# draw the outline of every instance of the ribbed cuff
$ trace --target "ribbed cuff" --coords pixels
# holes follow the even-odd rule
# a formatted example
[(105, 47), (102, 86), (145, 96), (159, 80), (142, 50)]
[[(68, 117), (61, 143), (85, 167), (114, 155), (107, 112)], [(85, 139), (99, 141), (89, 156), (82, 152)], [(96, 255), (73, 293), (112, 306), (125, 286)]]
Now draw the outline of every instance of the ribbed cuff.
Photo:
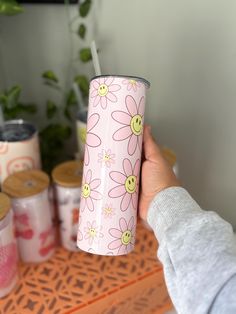
[(199, 206), (185, 189), (181, 187), (171, 187), (166, 189), (165, 189), (157, 194), (151, 204), (148, 211), (147, 220), (150, 226), (151, 226), (155, 233), (159, 242), (161, 241), (167, 229), (178, 220), (186, 215), (190, 215), (192, 211), (198, 211), (202, 209)]

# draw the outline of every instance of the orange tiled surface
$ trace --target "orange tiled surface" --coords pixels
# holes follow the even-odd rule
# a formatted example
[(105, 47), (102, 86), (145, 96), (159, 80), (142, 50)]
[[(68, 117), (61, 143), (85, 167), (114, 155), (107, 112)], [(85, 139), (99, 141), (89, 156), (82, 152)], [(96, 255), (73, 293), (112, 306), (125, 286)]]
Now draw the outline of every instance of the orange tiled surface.
[(48, 261), (38, 265), (22, 265), (20, 269), (21, 279), (16, 287), (10, 295), (0, 300), (0, 314), (67, 314), (71, 313), (88, 314), (147, 314), (151, 313), (160, 314), (171, 308), (171, 305), (164, 282), (162, 270), (161, 266), (156, 257), (157, 244), (153, 234), (139, 223), (137, 231), (137, 237), (135, 250), (128, 255), (116, 257), (110, 256), (104, 257), (81, 252), (75, 253), (69, 252), (60, 247), (58, 247), (54, 256)]

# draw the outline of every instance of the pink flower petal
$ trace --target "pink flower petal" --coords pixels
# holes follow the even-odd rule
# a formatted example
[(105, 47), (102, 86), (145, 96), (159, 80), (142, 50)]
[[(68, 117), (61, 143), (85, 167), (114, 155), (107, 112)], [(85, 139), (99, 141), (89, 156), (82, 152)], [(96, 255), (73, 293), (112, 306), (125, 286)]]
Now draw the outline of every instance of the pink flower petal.
[(122, 211), (126, 211), (128, 208), (130, 204), (131, 200), (131, 194), (130, 194), (126, 192), (126, 193), (123, 197), (122, 201), (121, 202), (121, 209)]
[(108, 100), (110, 100), (112, 102), (116, 102), (117, 101), (117, 97), (111, 92), (109, 92), (106, 96)]
[(90, 195), (91, 199), (99, 200), (103, 197), (102, 196), (98, 191), (92, 190), (91, 189)]
[(130, 126), (131, 116), (128, 114), (122, 111), (115, 111), (112, 113), (112, 117), (113, 119), (121, 124)]
[(121, 241), (122, 240), (119, 239), (115, 240), (110, 243), (109, 242), (108, 248), (112, 250), (116, 249), (122, 245)]
[(101, 105), (103, 109), (106, 109), (107, 107), (107, 97), (106, 96), (102, 96), (101, 99)]
[(105, 83), (105, 77), (101, 77), (99, 81), (99, 83), (100, 85)]
[(101, 184), (101, 180), (99, 179), (95, 179), (91, 181), (90, 184), (90, 188), (94, 190), (95, 189)]
[(95, 89), (90, 93), (90, 97), (93, 98), (97, 96), (98, 94), (98, 93), (97, 89)]
[(88, 234), (87, 232), (84, 237), (86, 239), (88, 239), (90, 236), (89, 232)]
[(122, 232), (118, 229), (114, 228), (110, 228), (112, 229), (109, 229), (109, 234), (115, 238), (117, 238), (121, 241), (120, 239), (122, 235)]
[(144, 115), (145, 105), (145, 99), (146, 98), (142, 97), (139, 103), (138, 110), (138, 115), (139, 113), (142, 117)]
[(110, 175), (109, 173), (111, 179), (117, 183), (120, 184), (124, 184), (126, 179), (126, 177), (123, 173), (115, 171), (111, 172), (110, 171)]
[(88, 147), (85, 143), (85, 151), (84, 158), (84, 162), (86, 166), (89, 164), (90, 160), (89, 152)]
[(92, 114), (88, 119), (87, 126), (87, 132), (91, 131), (97, 124), (100, 118), (100, 116), (99, 115), (95, 113), (96, 114)]
[(119, 223), (120, 229), (122, 233), (125, 231), (127, 231), (128, 228), (126, 220), (122, 217), (121, 219), (120, 217)]
[(117, 130), (113, 135), (113, 139), (117, 141), (121, 141), (126, 139), (131, 136), (132, 132), (130, 126), (126, 126), (124, 127), (123, 127)]
[(137, 195), (139, 195), (135, 192), (134, 192), (131, 197), (132, 201), (132, 206), (135, 211), (137, 207), (137, 202), (138, 198)]
[(93, 87), (96, 89), (98, 89), (100, 84), (99, 83), (97, 80), (93, 80), (92, 83)]
[(126, 85), (130, 82), (126, 79), (125, 79), (121, 82), (125, 85)]
[(89, 132), (88, 134), (87, 132), (86, 139), (86, 144), (91, 147), (97, 147), (101, 144), (101, 140), (98, 136), (94, 134)]
[(112, 84), (114, 85), (109, 86), (109, 91), (114, 92), (115, 92), (121, 89), (121, 86), (116, 84)]
[(109, 77), (105, 79), (105, 83), (107, 86), (111, 85), (114, 80), (114, 78), (113, 77)]
[(93, 105), (95, 107), (98, 105), (101, 99), (101, 96), (98, 94), (94, 100)]
[(89, 196), (86, 200), (88, 209), (91, 211), (94, 211), (94, 205), (92, 200)]
[(138, 113), (138, 111), (136, 103), (134, 99), (131, 95), (127, 95), (125, 100), (126, 106), (128, 111), (132, 117)]
[(126, 254), (127, 252), (127, 247), (126, 246), (122, 244), (119, 249), (118, 252), (118, 254)]
[(78, 241), (81, 241), (83, 238), (83, 236), (80, 230), (78, 230), (78, 234), (77, 235)]
[(129, 140), (128, 147), (128, 151), (129, 155), (133, 155), (136, 150), (137, 146), (138, 138), (135, 134), (132, 134)]
[(134, 166), (133, 173), (134, 176), (138, 177), (140, 169), (140, 161), (141, 160), (137, 159)]
[(96, 228), (96, 221), (93, 221), (91, 225), (91, 228)]
[(91, 169), (89, 169), (86, 174), (85, 179), (85, 183), (90, 184), (92, 176), (92, 172)]
[(126, 175), (126, 177), (127, 177), (133, 174), (132, 165), (129, 159), (128, 160), (127, 158), (123, 160), (123, 168)]
[(110, 190), (108, 194), (110, 196), (108, 197), (116, 198), (121, 196), (125, 194), (126, 193), (126, 189), (125, 189), (124, 185), (119, 185)]
[(134, 225), (134, 218), (133, 215), (130, 219), (128, 224), (128, 228), (126, 229), (131, 230), (132, 230)]
[(132, 88), (132, 84), (130, 82), (127, 87), (127, 89), (129, 92)]

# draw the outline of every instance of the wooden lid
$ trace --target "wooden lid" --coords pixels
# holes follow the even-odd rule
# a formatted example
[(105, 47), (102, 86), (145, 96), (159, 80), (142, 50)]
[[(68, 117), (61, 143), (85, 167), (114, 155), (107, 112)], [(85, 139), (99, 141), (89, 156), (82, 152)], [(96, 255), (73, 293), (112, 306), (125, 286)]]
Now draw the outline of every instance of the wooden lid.
[(53, 181), (59, 185), (66, 187), (72, 187), (70, 188), (76, 187), (80, 187), (82, 182), (82, 177), (83, 163), (79, 161), (69, 161), (63, 163), (59, 165), (53, 169), (52, 174)]
[(6, 215), (7, 214), (11, 207), (11, 205), (9, 197), (5, 194), (0, 192), (0, 220), (2, 220)]
[(177, 159), (175, 153), (171, 150), (165, 147), (164, 146), (161, 150), (165, 158), (173, 168), (174, 164), (175, 165)]
[(2, 190), (11, 197), (17, 198), (21, 198), (28, 197), (38, 194), (45, 190), (49, 185), (49, 178), (47, 174), (39, 170), (25, 170), (27, 171), (17, 172), (7, 177), (2, 186)]

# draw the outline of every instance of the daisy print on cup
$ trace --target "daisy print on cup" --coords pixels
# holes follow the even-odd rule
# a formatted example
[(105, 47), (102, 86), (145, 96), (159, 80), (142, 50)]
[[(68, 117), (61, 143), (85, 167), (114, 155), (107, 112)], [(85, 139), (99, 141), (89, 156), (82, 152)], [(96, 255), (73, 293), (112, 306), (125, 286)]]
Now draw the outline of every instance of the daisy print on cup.
[(124, 217), (120, 218), (119, 223), (119, 228), (113, 228), (109, 229), (109, 234), (116, 240), (112, 239), (114, 240), (108, 244), (108, 249), (113, 250), (118, 250), (117, 255), (127, 254), (128, 253), (133, 250), (134, 246), (135, 238), (135, 221), (133, 216), (129, 219), (128, 223)]
[(108, 168), (112, 167), (110, 166), (115, 163), (115, 153), (114, 155), (110, 149), (102, 149), (102, 151), (98, 153), (98, 161), (101, 165), (106, 167)]
[(99, 239), (103, 237), (104, 237), (103, 233), (101, 232), (102, 226), (98, 226), (96, 225), (96, 221), (93, 221), (92, 223), (88, 221), (87, 224), (87, 225), (84, 229), (85, 232), (84, 239), (89, 241), (89, 245), (93, 245), (93, 243), (98, 243)]
[(90, 96), (93, 101), (93, 106), (95, 107), (99, 105), (103, 108), (101, 109), (106, 109), (108, 104), (117, 102), (118, 99), (116, 95), (116, 92), (120, 90), (121, 86), (117, 84), (114, 83), (114, 77), (100, 77), (102, 78), (94, 79), (91, 83), (92, 86)]
[(135, 99), (130, 95), (125, 97), (125, 102), (127, 111), (114, 111), (112, 114), (112, 118), (117, 122), (122, 125), (113, 135), (113, 139), (116, 141), (123, 141), (128, 140), (128, 154), (133, 155), (138, 148), (141, 153), (142, 143), (143, 125), (145, 100), (143, 96), (139, 101), (137, 106)]
[(126, 211), (130, 207), (136, 209), (138, 197), (138, 190), (139, 176), (138, 178), (140, 167), (140, 160), (138, 159), (133, 167), (129, 159), (123, 159), (123, 172), (115, 171), (110, 172), (110, 177), (117, 185), (110, 190), (108, 194), (110, 198), (118, 198), (122, 197), (120, 207), (121, 211)]
[(97, 190), (101, 183), (101, 180), (97, 178), (93, 178), (92, 175), (92, 171), (89, 169), (86, 174), (83, 180), (82, 186), (81, 203), (81, 211), (84, 211), (85, 208), (87, 208), (91, 211), (94, 211), (94, 203), (96, 200), (100, 200), (102, 197), (102, 196), (98, 190)]
[(124, 79), (122, 82), (122, 84), (126, 85), (127, 86), (127, 90), (129, 91), (133, 91), (135, 92), (143, 85), (140, 82), (135, 80), (136, 79), (126, 78), (128, 79)]

